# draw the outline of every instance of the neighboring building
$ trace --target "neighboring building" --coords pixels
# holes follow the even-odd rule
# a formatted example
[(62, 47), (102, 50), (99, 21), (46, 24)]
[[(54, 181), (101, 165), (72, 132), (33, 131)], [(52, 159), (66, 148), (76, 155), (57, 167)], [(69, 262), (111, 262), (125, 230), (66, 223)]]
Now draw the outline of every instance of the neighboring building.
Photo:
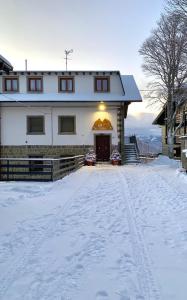
[(129, 75), (122, 76), (119, 71), (10, 71), (8, 75), (5, 71), (0, 71), (0, 93), (1, 147), (1, 157), (60, 157), (81, 154), (85, 154), (90, 147), (94, 147), (96, 152), (98, 161), (108, 161), (113, 148), (117, 146), (123, 157), (124, 149), (124, 118), (126, 118), (128, 106), (131, 102), (140, 102), (142, 99), (133, 77)]
[(3, 72), (10, 73), (8, 72), (13, 70), (13, 68), (9, 61), (5, 59), (1, 54), (0, 56), (0, 71), (5, 71)]
[[(175, 123), (175, 129), (181, 122), (183, 118), (182, 128), (181, 126), (180, 129), (177, 130), (174, 140), (174, 157), (179, 158), (181, 158), (181, 154), (184, 146), (181, 137), (183, 137), (187, 135), (187, 104), (184, 104), (181, 108), (179, 112), (177, 113)], [(163, 154), (168, 156), (168, 152), (167, 133), (167, 126), (166, 122), (167, 118), (167, 110), (165, 105), (162, 110), (153, 122), (154, 125), (159, 125), (162, 129), (162, 152)]]

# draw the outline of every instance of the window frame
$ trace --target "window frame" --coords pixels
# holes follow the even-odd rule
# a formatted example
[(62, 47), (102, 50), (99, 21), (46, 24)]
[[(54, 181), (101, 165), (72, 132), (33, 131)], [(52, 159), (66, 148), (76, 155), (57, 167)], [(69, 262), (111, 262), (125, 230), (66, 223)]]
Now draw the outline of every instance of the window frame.
[[(19, 76), (6, 76), (4, 77), (3, 78), (3, 92), (6, 93), (18, 93), (19, 91)], [(6, 90), (6, 80), (17, 80), (17, 90), (10, 89), (12, 90), (8, 91), (10, 90)], [(13, 85), (12, 84), (11, 82), (11, 89)]]
[[(73, 76), (59, 76), (58, 79), (58, 92), (61, 93), (74, 93), (75, 91), (75, 80)], [(61, 81), (64, 80), (66, 81), (66, 90), (62, 90), (61, 87)], [(67, 82), (69, 81), (67, 80), (72, 80), (72, 90), (68, 90), (67, 88), (68, 86)]]
[[(45, 135), (45, 117), (42, 115), (27, 115), (26, 119), (26, 123), (27, 129), (26, 127), (27, 131), (27, 135)], [(32, 118), (39, 118), (37, 117), (41, 117), (43, 121), (43, 131), (39, 132), (30, 132), (29, 129), (29, 119)]]
[[(58, 134), (61, 135), (76, 135), (76, 116), (74, 115), (59, 115), (58, 118)], [(62, 132), (61, 129), (60, 122), (62, 121), (60, 121), (63, 117), (65, 118), (70, 117), (74, 119), (74, 131), (72, 132)]]
[[(32, 93), (42, 93), (43, 91), (43, 77), (41, 76), (31, 76), (27, 77), (27, 92)], [(36, 87), (36, 80), (40, 80), (41, 82), (41, 90), (34, 90), (34, 91), (30, 89), (30, 80), (35, 80), (35, 89)]]
[[(99, 93), (109, 93), (110, 91), (110, 76), (95, 76), (94, 79), (94, 92)], [(101, 90), (97, 90), (97, 80), (101, 80), (101, 84), (102, 88)], [(103, 90), (103, 80), (107, 80), (107, 90)]]

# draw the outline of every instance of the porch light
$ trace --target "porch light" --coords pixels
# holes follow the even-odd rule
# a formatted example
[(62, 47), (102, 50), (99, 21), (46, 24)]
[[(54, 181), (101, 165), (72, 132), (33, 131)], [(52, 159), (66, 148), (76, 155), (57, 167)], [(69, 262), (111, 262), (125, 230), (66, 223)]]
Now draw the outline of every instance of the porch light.
[(105, 111), (106, 107), (106, 106), (102, 100), (99, 105), (99, 110), (101, 111)]

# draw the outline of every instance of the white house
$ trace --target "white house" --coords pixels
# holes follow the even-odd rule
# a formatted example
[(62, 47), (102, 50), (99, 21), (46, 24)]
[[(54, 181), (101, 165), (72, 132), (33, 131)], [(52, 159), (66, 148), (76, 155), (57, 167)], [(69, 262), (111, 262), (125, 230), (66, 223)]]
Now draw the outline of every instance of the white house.
[(124, 118), (126, 118), (128, 106), (131, 102), (140, 102), (142, 99), (132, 75), (121, 75), (119, 71), (10, 71), (7, 73), (3, 69), (0, 73), (0, 126), (1, 130), (0, 143), (1, 157), (58, 157), (81, 154), (85, 154), (90, 146), (95, 148), (98, 161), (108, 161), (113, 148), (117, 146), (123, 157), (124, 143)]

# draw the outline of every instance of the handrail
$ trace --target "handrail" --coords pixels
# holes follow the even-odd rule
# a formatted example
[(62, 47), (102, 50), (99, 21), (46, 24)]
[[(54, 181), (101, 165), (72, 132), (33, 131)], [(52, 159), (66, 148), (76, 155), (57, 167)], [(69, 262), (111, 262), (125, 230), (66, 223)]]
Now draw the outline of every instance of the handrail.
[[(0, 158), (0, 172), (1, 180), (7, 180), (5, 181), (13, 180), (44, 181), (51, 181), (59, 179), (63, 177), (73, 171), (83, 166), (84, 162), (84, 155), (76, 155), (76, 156), (57, 158), (17, 158), (9, 157), (11, 158), (4, 157)], [(42, 162), (41, 163), (36, 162)]]
[(9, 158), (4, 157), (0, 157), (0, 160), (11, 160), (26, 161), (55, 161), (66, 160), (80, 157), (84, 157), (84, 155), (78, 155), (76, 156), (69, 157), (55, 158), (49, 158), (51, 157), (47, 158), (16, 158), (10, 157), (11, 158), (7, 157)]

